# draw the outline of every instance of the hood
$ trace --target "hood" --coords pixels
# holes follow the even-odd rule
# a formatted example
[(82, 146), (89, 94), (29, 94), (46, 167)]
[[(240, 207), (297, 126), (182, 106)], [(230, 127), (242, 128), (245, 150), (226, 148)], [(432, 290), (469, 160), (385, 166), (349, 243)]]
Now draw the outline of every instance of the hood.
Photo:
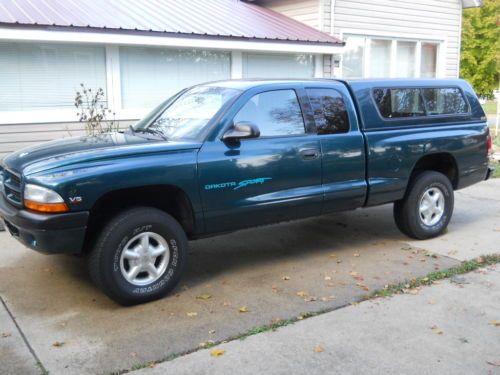
[(102, 160), (136, 154), (165, 152), (200, 148), (202, 143), (195, 141), (170, 141), (146, 138), (130, 133), (109, 133), (88, 137), (71, 137), (43, 143), (25, 148), (10, 154), (3, 160), (3, 164), (12, 171), (20, 173), (28, 174), (64, 166), (97, 160)]

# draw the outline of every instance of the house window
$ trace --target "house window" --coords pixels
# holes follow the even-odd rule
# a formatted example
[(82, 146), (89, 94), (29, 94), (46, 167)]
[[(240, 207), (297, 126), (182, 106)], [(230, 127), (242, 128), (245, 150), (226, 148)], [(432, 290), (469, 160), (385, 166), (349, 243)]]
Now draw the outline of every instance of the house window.
[(427, 43), (422, 43), (421, 58), (421, 69), (420, 76), (423, 78), (432, 78), (436, 77), (437, 59), (438, 52), (438, 48), (437, 44)]
[(106, 89), (105, 47), (43, 43), (18, 43), (0, 42), (0, 111), (28, 111), (57, 110), (64, 109), (73, 110), (76, 91), (80, 89), (81, 83), (92, 90)]
[(370, 77), (377, 78), (382, 78), (390, 76), (391, 68), (391, 49), (392, 41), (388, 40), (372, 39), (371, 42), (370, 74)]
[(271, 54), (249, 53), (243, 53), (243, 78), (310, 78), (314, 76), (314, 57), (310, 54)]
[(230, 79), (230, 52), (223, 52), (203, 50), (179, 49), (168, 49), (145, 47), (119, 47), (120, 59), (122, 107), (126, 109), (133, 108), (149, 108), (153, 107), (182, 89), (193, 85), (209, 81)]
[(346, 44), (343, 54), (342, 75), (346, 78), (361, 78), (365, 77), (382, 78), (394, 77), (405, 78), (418, 77), (429, 78), (438, 76), (438, 66), (439, 44), (414, 40), (383, 39), (374, 37), (348, 36), (346, 39)]
[(364, 76), (363, 69), (364, 65), (365, 37), (356, 37), (352, 36), (347, 38), (346, 44), (344, 48), (342, 69), (344, 77), (349, 78), (358, 78)]
[(416, 42), (402, 41), (398, 41), (397, 43), (396, 64), (395, 62), (396, 73), (396, 77), (406, 78), (409, 77), (415, 77), (415, 69), (416, 47)]

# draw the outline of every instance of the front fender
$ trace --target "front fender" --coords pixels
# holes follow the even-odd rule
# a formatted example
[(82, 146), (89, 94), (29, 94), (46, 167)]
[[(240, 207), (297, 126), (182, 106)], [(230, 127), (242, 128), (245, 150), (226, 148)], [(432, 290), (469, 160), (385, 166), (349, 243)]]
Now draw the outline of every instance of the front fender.
[(90, 210), (98, 199), (110, 191), (156, 185), (171, 185), (176, 186), (187, 194), (191, 202), (194, 212), (201, 212), (201, 206), (199, 192), (197, 187), (196, 156), (198, 150), (193, 149), (164, 153), (141, 155), (132, 155), (115, 159), (80, 163), (76, 165), (34, 174), (25, 177), (25, 182), (38, 184), (53, 189), (63, 197), (72, 211)]

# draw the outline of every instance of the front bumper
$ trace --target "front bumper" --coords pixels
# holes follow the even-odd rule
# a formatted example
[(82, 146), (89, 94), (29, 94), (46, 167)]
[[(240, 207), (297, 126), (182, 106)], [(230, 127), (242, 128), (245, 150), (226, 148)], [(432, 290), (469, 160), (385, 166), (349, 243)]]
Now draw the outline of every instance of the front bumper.
[(0, 191), (0, 218), (4, 221), (6, 229), (18, 240), (26, 246), (37, 251), (48, 254), (64, 253), (69, 254), (76, 254), (81, 253), (85, 238), (89, 214), (87, 211), (58, 214), (45, 214), (35, 213), (27, 210), (16, 208), (6, 201), (5, 197)]

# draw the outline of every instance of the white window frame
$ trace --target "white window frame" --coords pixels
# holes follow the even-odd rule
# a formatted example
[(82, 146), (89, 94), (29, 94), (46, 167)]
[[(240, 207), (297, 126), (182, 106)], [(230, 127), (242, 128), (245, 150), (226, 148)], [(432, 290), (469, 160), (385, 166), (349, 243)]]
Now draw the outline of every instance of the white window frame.
[[(437, 38), (419, 38), (419, 39), (400, 37), (391, 37), (383, 35), (371, 35), (351, 33), (347, 33), (343, 35), (343, 39), (350, 37), (350, 36), (355, 37), (365, 38), (363, 62), (363, 77), (358, 78), (370, 78), (371, 42), (373, 39), (382, 40), (392, 40), (391, 49), (390, 73), (389, 77), (396, 77), (397, 75), (396, 69), (397, 57), (397, 45), (398, 41), (416, 42), (415, 61), (415, 77), (412, 78), (421, 78), (421, 59), (422, 43), (429, 43), (437, 45), (436, 78), (443, 78), (444, 76), (445, 57), (446, 45), (446, 40)], [(340, 69), (340, 76), (343, 77), (343, 65), (341, 62)]]
[[(168, 48), (186, 48), (207, 49), (207, 41), (202, 39), (175, 37), (115, 34), (111, 33), (85, 33), (75, 32), (0, 28), (0, 40), (14, 42), (18, 41), (75, 44), (85, 44), (100, 45), (105, 47), (106, 91), (109, 109), (115, 113), (115, 120), (134, 120), (142, 118), (150, 109), (122, 109), (119, 46), (161, 47)], [(210, 40), (209, 49), (231, 51), (230, 79), (241, 79), (243, 70), (242, 52), (271, 53), (309, 53), (314, 55), (314, 77), (323, 78), (323, 55), (342, 53), (342, 46), (335, 46), (312, 43), (287, 43), (267, 41), (263, 42), (254, 41), (224, 40)], [(35, 111), (0, 112), (0, 124), (77, 122), (76, 110), (58, 110)]]

